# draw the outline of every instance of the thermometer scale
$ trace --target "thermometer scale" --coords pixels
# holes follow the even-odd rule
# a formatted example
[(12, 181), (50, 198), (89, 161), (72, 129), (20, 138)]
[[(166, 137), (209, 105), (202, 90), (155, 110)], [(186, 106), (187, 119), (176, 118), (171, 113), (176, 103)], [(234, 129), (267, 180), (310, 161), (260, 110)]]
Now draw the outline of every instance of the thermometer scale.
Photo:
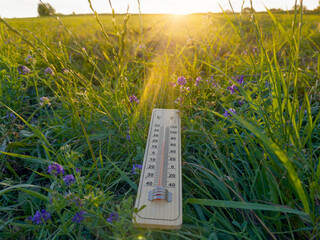
[(171, 229), (179, 229), (182, 225), (182, 197), (181, 162), (181, 121), (178, 110), (170, 109), (154, 109), (152, 115), (150, 124), (148, 137), (140, 180), (135, 207), (142, 210), (135, 214), (133, 220), (139, 227), (146, 228)]

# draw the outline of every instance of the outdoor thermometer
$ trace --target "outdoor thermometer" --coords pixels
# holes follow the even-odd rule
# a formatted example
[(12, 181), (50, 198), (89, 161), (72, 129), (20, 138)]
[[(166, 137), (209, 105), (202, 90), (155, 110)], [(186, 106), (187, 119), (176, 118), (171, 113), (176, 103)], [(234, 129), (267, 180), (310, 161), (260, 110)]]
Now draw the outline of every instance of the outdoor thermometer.
[(140, 179), (137, 197), (135, 207), (142, 210), (135, 214), (133, 220), (139, 227), (148, 228), (171, 229), (179, 229), (182, 225), (182, 189), (181, 166), (181, 121), (178, 110), (170, 109), (154, 109), (152, 115), (150, 124), (148, 137)]

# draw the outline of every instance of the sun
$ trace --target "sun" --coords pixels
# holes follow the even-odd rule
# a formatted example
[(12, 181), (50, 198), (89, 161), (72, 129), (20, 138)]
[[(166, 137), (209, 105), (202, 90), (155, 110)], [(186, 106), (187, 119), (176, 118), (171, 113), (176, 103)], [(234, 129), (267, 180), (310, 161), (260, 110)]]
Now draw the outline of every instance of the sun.
[(184, 10), (179, 9), (179, 10), (174, 12), (175, 15), (187, 15), (193, 13), (188, 9), (182, 9)]
[(174, 9), (173, 10), (172, 14), (179, 15), (187, 15), (193, 13), (193, 12), (188, 5), (184, 6), (186, 7), (180, 6)]
[(199, 10), (197, 5), (195, 5), (193, 1), (177, 0), (173, 0), (175, 1), (166, 1), (167, 4), (161, 6), (161, 10), (159, 9), (160, 11), (171, 14), (180, 15), (187, 15), (195, 12)]

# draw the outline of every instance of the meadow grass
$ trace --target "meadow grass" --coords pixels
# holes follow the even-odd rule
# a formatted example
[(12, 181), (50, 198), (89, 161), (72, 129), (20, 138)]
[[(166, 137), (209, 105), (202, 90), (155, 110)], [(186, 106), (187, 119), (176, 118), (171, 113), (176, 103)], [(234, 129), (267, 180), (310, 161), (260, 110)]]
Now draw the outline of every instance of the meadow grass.
[[(0, 197), (0, 239), (259, 239), (318, 239), (320, 235), (320, 165), (319, 132), (320, 26), (315, 15), (303, 16), (302, 12), (274, 15), (269, 12), (254, 14), (194, 14), (185, 16), (165, 15), (132, 15), (72, 16), (1, 20), (0, 31)], [(151, 230), (135, 228), (131, 221), (139, 176), (132, 171), (133, 164), (142, 164), (152, 108), (176, 108), (182, 113), (183, 228), (177, 231)], [(61, 165), (65, 172), (63, 176), (54, 170), (50, 173), (54, 163)], [(183, 75), (188, 83), (180, 86), (176, 79)], [(66, 182), (65, 175), (72, 175), (74, 179)], [(134, 94), (140, 102), (129, 100)]]

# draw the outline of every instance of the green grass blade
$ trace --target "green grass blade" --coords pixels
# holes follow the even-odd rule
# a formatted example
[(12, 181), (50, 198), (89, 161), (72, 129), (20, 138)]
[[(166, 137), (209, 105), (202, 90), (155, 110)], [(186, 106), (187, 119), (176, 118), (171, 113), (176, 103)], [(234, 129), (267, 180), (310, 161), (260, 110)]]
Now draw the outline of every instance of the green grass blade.
[(255, 127), (240, 117), (235, 114), (231, 114), (237, 120), (246, 128), (258, 137), (273, 153), (277, 155), (277, 156), (284, 165), (293, 184), (299, 196), (304, 208), (307, 213), (310, 213), (309, 203), (308, 202), (308, 198), (305, 191), (302, 186), (301, 182), (292, 164), (284, 152), (269, 138), (266, 135), (262, 134), (260, 130), (256, 127)]
[(55, 162), (51, 161), (50, 161), (46, 159), (30, 156), (21, 154), (13, 153), (6, 152), (0, 151), (0, 154), (4, 154), (8, 156), (14, 157), (26, 160), (32, 162), (41, 163), (45, 163), (52, 164)]
[[(32, 190), (24, 189), (27, 188), (39, 188), (43, 189), (47, 191), (49, 191), (49, 190), (43, 187), (37, 186), (38, 185), (24, 184), (17, 184), (19, 185), (12, 186), (4, 189), (0, 191), (0, 197), (3, 194), (16, 190), (21, 190), (26, 192), (33, 196), (43, 200), (48, 201), (48, 197), (40, 193), (36, 192)], [(5, 184), (0, 184), (3, 185)]]
[(116, 165), (107, 157), (105, 156), (108, 160), (115, 168), (116, 170), (127, 183), (136, 191), (137, 191), (137, 184), (135, 183), (126, 176), (128, 175), (124, 172)]
[(273, 211), (287, 213), (295, 214), (304, 216), (308, 215), (305, 212), (286, 207), (287, 206), (275, 205), (270, 205), (255, 203), (242, 202), (234, 201), (216, 200), (208, 199), (201, 199), (189, 198), (191, 199), (187, 199), (187, 203), (203, 205), (217, 207), (229, 208), (240, 209), (256, 210), (265, 211)]

